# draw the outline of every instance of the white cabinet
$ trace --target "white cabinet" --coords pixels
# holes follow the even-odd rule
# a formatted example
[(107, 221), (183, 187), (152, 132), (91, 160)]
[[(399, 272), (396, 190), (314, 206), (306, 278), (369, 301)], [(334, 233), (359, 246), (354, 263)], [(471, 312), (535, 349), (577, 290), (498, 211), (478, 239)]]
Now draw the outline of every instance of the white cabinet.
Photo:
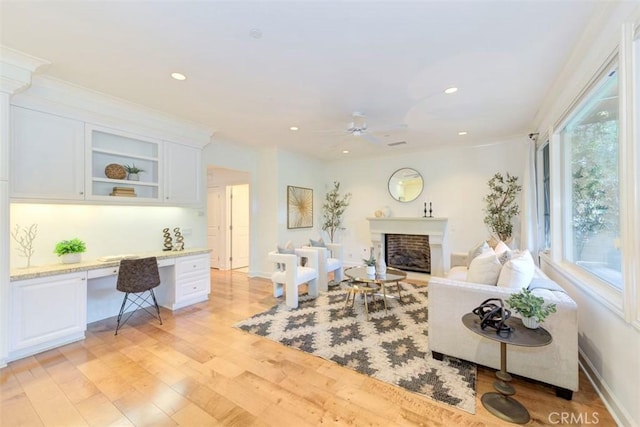
[(10, 311), (11, 327), (9, 333), (9, 358), (13, 360), (18, 358), (84, 338), (84, 332), (86, 328), (86, 290), (87, 276), (86, 272), (80, 272), (33, 279), (21, 280), (11, 282), (10, 291)]
[(10, 169), (10, 198), (63, 200), (84, 200), (84, 122), (24, 108), (13, 106), (11, 110), (12, 132), (10, 151), (11, 162)]
[(164, 192), (165, 202), (175, 205), (196, 205), (201, 203), (202, 199), (202, 183), (201, 150), (197, 148), (165, 141), (165, 148), (164, 152), (165, 160), (165, 182)]
[[(134, 196), (136, 202), (157, 202), (162, 200), (162, 194), (160, 186), (162, 141), (107, 128), (86, 124), (87, 153), (86, 163), (87, 189), (87, 199), (131, 203)], [(142, 170), (137, 180), (130, 180), (128, 174), (124, 176), (108, 177), (106, 169), (108, 165), (134, 166)]]
[(210, 292), (210, 265), (209, 254), (201, 254), (197, 255), (177, 258), (175, 264), (173, 272), (173, 280), (167, 277), (167, 284), (173, 281), (173, 286), (159, 286), (156, 292), (160, 305), (175, 310), (198, 302), (207, 300)]

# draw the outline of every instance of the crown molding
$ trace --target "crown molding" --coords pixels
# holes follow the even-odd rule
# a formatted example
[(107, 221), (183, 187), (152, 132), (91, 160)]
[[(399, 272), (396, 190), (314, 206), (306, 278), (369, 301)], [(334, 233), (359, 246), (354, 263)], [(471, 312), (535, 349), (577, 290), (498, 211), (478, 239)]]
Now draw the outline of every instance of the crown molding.
[(11, 94), (13, 94), (25, 89), (31, 84), (32, 75), (44, 67), (48, 66), (50, 62), (46, 60), (0, 45), (0, 91)]
[(125, 130), (130, 132), (202, 148), (210, 142), (214, 132), (211, 128), (175, 117), (166, 113), (115, 97), (46, 75), (39, 75), (34, 77), (29, 89), (13, 97), (12, 104), (23, 107), (47, 112), (103, 126)]

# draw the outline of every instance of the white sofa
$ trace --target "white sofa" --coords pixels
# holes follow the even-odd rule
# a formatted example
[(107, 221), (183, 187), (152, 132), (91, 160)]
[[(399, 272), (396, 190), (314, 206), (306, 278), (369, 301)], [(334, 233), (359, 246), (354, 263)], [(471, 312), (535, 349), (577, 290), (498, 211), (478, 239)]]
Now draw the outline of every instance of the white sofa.
[[(441, 359), (444, 354), (496, 369), (500, 369), (500, 347), (497, 342), (482, 337), (466, 328), (461, 321), (463, 315), (470, 312), (485, 300), (491, 298), (501, 298), (504, 302), (516, 289), (466, 282), (466, 254), (454, 254), (451, 258), (453, 267), (446, 277), (432, 277), (429, 281), (429, 296), (428, 300), (429, 318), (429, 346), (434, 358)], [(531, 292), (543, 297), (546, 303), (555, 303), (558, 311), (547, 317), (541, 326), (549, 331), (553, 340), (551, 344), (541, 347), (523, 347), (507, 345), (507, 372), (556, 386), (556, 395), (570, 400), (574, 391), (578, 391), (578, 334), (577, 307), (574, 301), (564, 292), (538, 288)], [(533, 278), (545, 278), (549, 280), (543, 272), (536, 267)], [(520, 316), (512, 312), (513, 317)]]

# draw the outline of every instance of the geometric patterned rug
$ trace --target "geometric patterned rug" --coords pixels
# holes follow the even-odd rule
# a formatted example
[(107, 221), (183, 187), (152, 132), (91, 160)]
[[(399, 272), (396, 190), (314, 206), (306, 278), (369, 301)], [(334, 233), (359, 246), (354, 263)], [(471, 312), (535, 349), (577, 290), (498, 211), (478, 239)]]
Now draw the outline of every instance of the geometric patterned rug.
[(475, 364), (445, 356), (443, 362), (433, 359), (428, 348), (427, 297), (427, 286), (402, 283), (402, 303), (397, 297), (395, 286), (389, 286), (387, 290), (388, 314), (380, 298), (377, 304), (369, 304), (370, 320), (367, 321), (362, 297), (358, 296), (354, 305), (345, 307), (346, 291), (337, 286), (314, 299), (306, 295), (300, 295), (298, 309), (290, 309), (283, 302), (266, 311), (236, 324), (235, 327), (334, 362), (358, 372), (474, 414), (475, 410), (475, 386), (477, 373)]

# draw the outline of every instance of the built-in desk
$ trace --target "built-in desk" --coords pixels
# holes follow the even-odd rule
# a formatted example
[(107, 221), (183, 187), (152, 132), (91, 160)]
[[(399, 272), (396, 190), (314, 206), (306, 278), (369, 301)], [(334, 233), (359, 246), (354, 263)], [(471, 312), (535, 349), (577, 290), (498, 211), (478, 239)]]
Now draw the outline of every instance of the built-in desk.
[[(85, 338), (86, 324), (117, 315), (123, 296), (115, 287), (120, 261), (101, 262), (96, 259), (75, 264), (61, 264), (10, 270), (9, 361), (21, 358)], [(210, 292), (210, 249), (187, 249), (178, 252), (160, 251), (133, 254), (139, 257), (155, 256), (158, 260), (161, 283), (155, 290), (158, 303), (167, 309), (174, 310), (199, 302), (207, 300)]]

